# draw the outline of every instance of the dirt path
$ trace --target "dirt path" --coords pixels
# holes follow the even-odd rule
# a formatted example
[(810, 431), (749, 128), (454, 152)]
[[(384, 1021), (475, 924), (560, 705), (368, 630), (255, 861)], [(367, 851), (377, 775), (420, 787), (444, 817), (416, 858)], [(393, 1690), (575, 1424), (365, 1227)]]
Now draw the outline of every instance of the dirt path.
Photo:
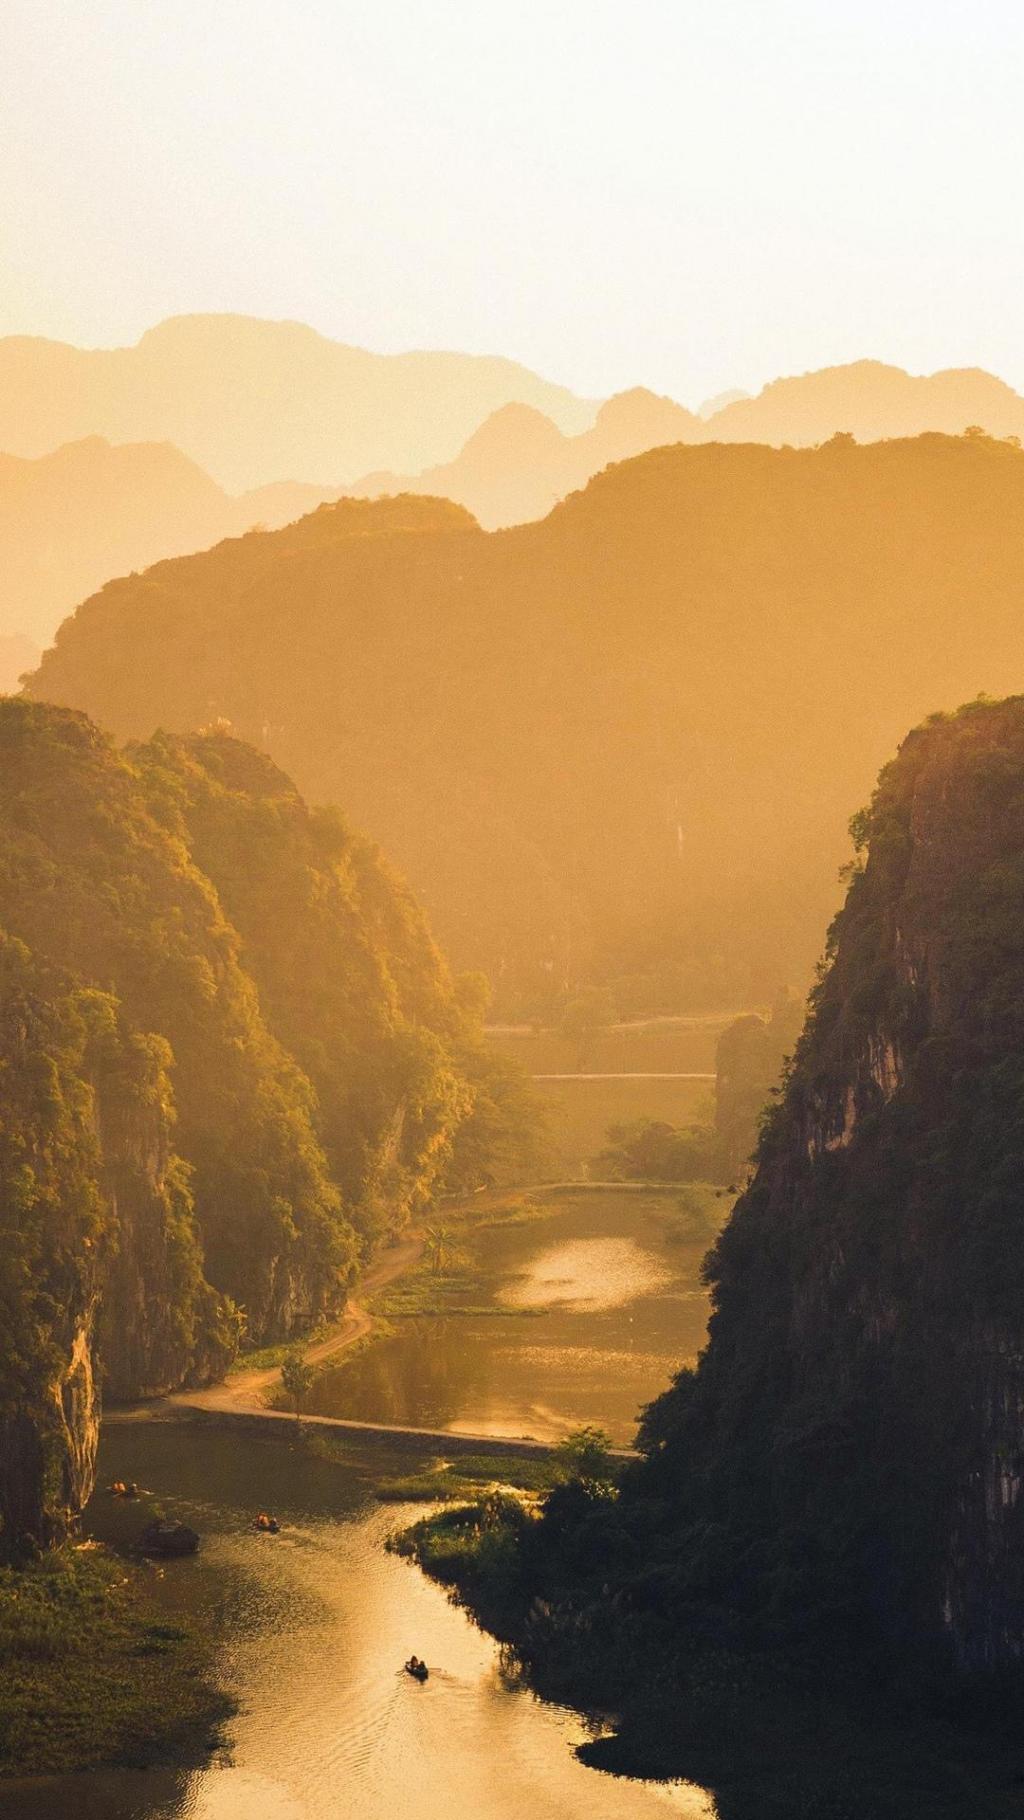
[[(172, 1414), (175, 1409), (224, 1414), (278, 1416), (287, 1413), (269, 1408), (268, 1397), (280, 1387), (280, 1366), (232, 1372), (224, 1381), (205, 1389), (180, 1391), (134, 1411), (136, 1420), (145, 1415)], [(418, 1230), (408, 1233), (377, 1256), (357, 1284), (358, 1297), (369, 1297), (415, 1267), (424, 1252), (425, 1234)], [(328, 1335), (305, 1350), (305, 1360), (317, 1367), (336, 1357), (372, 1330), (375, 1318), (359, 1299), (351, 1298), (341, 1321)], [(572, 1181), (564, 1183), (544, 1183), (513, 1191), (524, 1196), (541, 1193), (602, 1191), (635, 1192), (679, 1188), (677, 1183)], [(509, 1190), (492, 1189), (479, 1192), (459, 1203), (439, 1206), (438, 1214), (453, 1216), (470, 1206), (479, 1214), (508, 1200)], [(305, 1418), (310, 1421), (372, 1433), (387, 1433), (385, 1428), (331, 1418)], [(407, 1431), (427, 1438), (427, 1431)]]
[[(207, 1389), (183, 1391), (164, 1399), (165, 1404), (225, 1412), (266, 1411), (266, 1395), (280, 1386), (280, 1367), (273, 1367), (235, 1372), (222, 1382)], [(372, 1295), (414, 1267), (422, 1256), (425, 1240), (423, 1233), (414, 1230), (380, 1253), (358, 1282), (359, 1297)], [(359, 1299), (350, 1299), (343, 1319), (331, 1333), (305, 1350), (305, 1360), (317, 1367), (342, 1352), (372, 1329), (375, 1319)]]

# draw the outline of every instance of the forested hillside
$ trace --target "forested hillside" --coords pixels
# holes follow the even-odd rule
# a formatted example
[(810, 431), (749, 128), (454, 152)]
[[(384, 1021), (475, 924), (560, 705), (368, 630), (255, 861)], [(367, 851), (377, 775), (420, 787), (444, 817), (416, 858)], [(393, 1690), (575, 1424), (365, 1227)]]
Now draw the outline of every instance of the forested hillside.
[(787, 1084), (761, 1136), (755, 1174), (705, 1264), (713, 1309), (707, 1349), (642, 1416), (641, 1459), (614, 1493), (600, 1473), (552, 1494), (539, 1523), (505, 1504), (439, 1521), (419, 1542), (426, 1558), (517, 1640), (549, 1689), (624, 1715), (649, 1748), (700, 1760), (700, 1729), (687, 1731), (686, 1713), (703, 1715), (714, 1736), (714, 1688), (726, 1703), (765, 1651), (773, 1684), (799, 1661), (803, 1689), (820, 1674), (870, 1700), (882, 1686), (912, 1706), (955, 1675), (980, 1678), (993, 1720), (1024, 1654), (1021, 1546), (1024, 1517), (1024, 1228), (1024, 697), (935, 717), (907, 738), (854, 829), (859, 854)]
[(120, 1396), (157, 1391), (222, 1371), (240, 1342), (283, 1339), (340, 1310), (356, 1260), (445, 1184), (471, 1187), (515, 1168), (531, 1138), (531, 1110), (516, 1071), (489, 1058), (480, 1039), (480, 982), (454, 983), (406, 887), (334, 811), (311, 811), (272, 761), (221, 733), (158, 738), (123, 755), (80, 713), (10, 699), (0, 703), (0, 1181), (1, 1428), (11, 1472), (4, 1531), (56, 1536), (89, 1487), (95, 1445), (96, 1381)]
[(339, 800), (405, 871), (456, 963), (487, 968), (505, 1013), (545, 1012), (568, 987), (595, 978), (611, 985), (618, 1011), (769, 1003), (781, 982), (806, 983), (836, 898), (848, 816), (906, 726), (934, 708), (1017, 687), (1024, 662), (1024, 452), (984, 437), (928, 437), (861, 447), (842, 436), (813, 451), (739, 445), (660, 449), (608, 469), (538, 523), (487, 536), (455, 505), (421, 499), (338, 503), (274, 534), (254, 534), (111, 584), (77, 610), (30, 685), (32, 697), (79, 705), (121, 734), (147, 738), (160, 724), (185, 733), (217, 716), (279, 760), (313, 801)]

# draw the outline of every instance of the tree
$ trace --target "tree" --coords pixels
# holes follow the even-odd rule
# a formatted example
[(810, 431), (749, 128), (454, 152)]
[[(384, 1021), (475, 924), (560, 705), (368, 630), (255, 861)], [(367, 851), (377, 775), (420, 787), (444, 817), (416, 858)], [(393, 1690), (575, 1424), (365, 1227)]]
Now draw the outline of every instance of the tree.
[(437, 1223), (426, 1228), (426, 1250), (434, 1273), (438, 1275), (443, 1274), (445, 1266), (450, 1260), (452, 1249), (452, 1238), (450, 1229), (443, 1224)]
[(581, 1073), (589, 1059), (594, 1038), (615, 1021), (616, 1012), (614, 1002), (608, 992), (593, 987), (570, 1001), (565, 1008), (559, 1028), (560, 1034), (574, 1041), (576, 1046), (576, 1069)]
[(615, 1480), (615, 1467), (611, 1455), (612, 1439), (605, 1430), (592, 1425), (586, 1425), (566, 1435), (556, 1448), (556, 1456), (570, 1478), (592, 1487), (609, 1485)]
[(281, 1379), (285, 1391), (294, 1406), (297, 1423), (301, 1420), (301, 1407), (312, 1386), (315, 1374), (313, 1369), (309, 1364), (301, 1347), (296, 1346), (290, 1349), (286, 1354), (281, 1367)]

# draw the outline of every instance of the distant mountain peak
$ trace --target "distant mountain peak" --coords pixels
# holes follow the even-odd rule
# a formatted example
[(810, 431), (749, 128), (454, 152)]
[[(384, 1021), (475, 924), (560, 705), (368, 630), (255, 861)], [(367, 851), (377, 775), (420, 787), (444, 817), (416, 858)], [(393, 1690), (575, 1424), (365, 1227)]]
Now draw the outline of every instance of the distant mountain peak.
[(542, 457), (562, 447), (565, 440), (557, 425), (542, 412), (531, 406), (511, 401), (491, 414), (470, 437), (457, 459), (460, 463), (470, 458), (494, 451), (504, 454), (513, 452), (521, 458)]

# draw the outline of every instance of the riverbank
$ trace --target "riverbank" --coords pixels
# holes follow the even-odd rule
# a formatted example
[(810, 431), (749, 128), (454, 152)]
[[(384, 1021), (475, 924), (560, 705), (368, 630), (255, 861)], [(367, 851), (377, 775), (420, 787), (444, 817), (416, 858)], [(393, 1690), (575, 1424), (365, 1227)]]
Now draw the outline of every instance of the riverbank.
[[(218, 1638), (218, 1666), (237, 1706), (222, 1749), (194, 1769), (109, 1770), (0, 1786), (0, 1813), (24, 1820), (143, 1820), (339, 1820), (379, 1820), (390, 1813), (429, 1820), (478, 1815), (482, 1820), (654, 1820), (712, 1820), (713, 1810), (698, 1791), (665, 1790), (603, 1776), (573, 1755), (588, 1731), (571, 1713), (538, 1702), (507, 1670), (501, 1650), (434, 1583), (387, 1549), (388, 1537), (410, 1520), (415, 1508), (378, 1501), (381, 1477), (401, 1474), (415, 1463), (402, 1453), (347, 1444), (337, 1460), (297, 1442), (294, 1423), (265, 1429), (158, 1421), (105, 1425), (101, 1441), (101, 1477), (134, 1479), (157, 1497), (168, 1515), (202, 1532), (199, 1555), (167, 1563), (160, 1596), (173, 1622), (188, 1615)], [(86, 1519), (99, 1536), (117, 1543), (123, 1526), (137, 1522), (123, 1501), (98, 1495)], [(412, 1651), (430, 1663), (430, 1681), (422, 1688), (402, 1671)], [(258, 1506), (277, 1515), (279, 1534), (259, 1535), (251, 1520)]]
[(214, 1641), (196, 1620), (176, 1614), (171, 1621), (152, 1593), (156, 1567), (128, 1562), (103, 1548), (87, 1545), (61, 1550), (25, 1567), (0, 1569), (0, 1776), (6, 1778), (92, 1769), (107, 1765), (144, 1766), (201, 1762), (215, 1749), (234, 1704), (217, 1684)]
[[(541, 1528), (536, 1501), (503, 1496), (439, 1511), (406, 1529), (393, 1543), (497, 1640), (540, 1699), (574, 1710), (591, 1723), (593, 1735), (577, 1748), (580, 1761), (619, 1778), (681, 1780), (713, 1790), (715, 1820), (963, 1820), (1019, 1820), (1024, 1810), (1024, 1752), (1020, 1746), (1023, 1690), (1003, 1684), (958, 1691), (914, 1668), (840, 1650), (830, 1653), (741, 1648), (723, 1612), (691, 1606), (688, 1616), (667, 1616), (667, 1563), (624, 1602), (620, 1593), (598, 1604), (572, 1590), (577, 1563), (571, 1547), (563, 1560), (536, 1546)], [(588, 1495), (602, 1514), (587, 1536), (596, 1558), (587, 1562), (587, 1575), (600, 1580), (600, 1561), (630, 1555), (635, 1540), (608, 1519), (610, 1499), (568, 1486), (555, 1491), (552, 1499), (574, 1499), (577, 1520)]]
[(427, 1261), (373, 1301), (389, 1329), (317, 1375), (302, 1413), (470, 1438), (473, 1452), (487, 1451), (491, 1438), (556, 1444), (571, 1430), (588, 1425), (606, 1428), (620, 1447), (631, 1446), (639, 1411), (705, 1343), (707, 1302), (700, 1278), (701, 1259), (729, 1202), (710, 1189), (694, 1217), (691, 1187), (627, 1189), (537, 1190), (520, 1199), (475, 1208), (448, 1231), (444, 1271)]
[[(379, 1254), (363, 1274), (358, 1285), (360, 1299), (350, 1298), (340, 1323), (304, 1349), (304, 1359), (315, 1371), (369, 1336), (376, 1320), (362, 1299), (374, 1295), (396, 1279), (414, 1269), (424, 1252), (425, 1233), (414, 1229)], [(231, 1413), (265, 1412), (270, 1398), (281, 1390), (281, 1360), (288, 1347), (275, 1348), (273, 1361), (254, 1365), (242, 1362), (226, 1379), (205, 1389), (183, 1391), (159, 1400), (163, 1406)]]

